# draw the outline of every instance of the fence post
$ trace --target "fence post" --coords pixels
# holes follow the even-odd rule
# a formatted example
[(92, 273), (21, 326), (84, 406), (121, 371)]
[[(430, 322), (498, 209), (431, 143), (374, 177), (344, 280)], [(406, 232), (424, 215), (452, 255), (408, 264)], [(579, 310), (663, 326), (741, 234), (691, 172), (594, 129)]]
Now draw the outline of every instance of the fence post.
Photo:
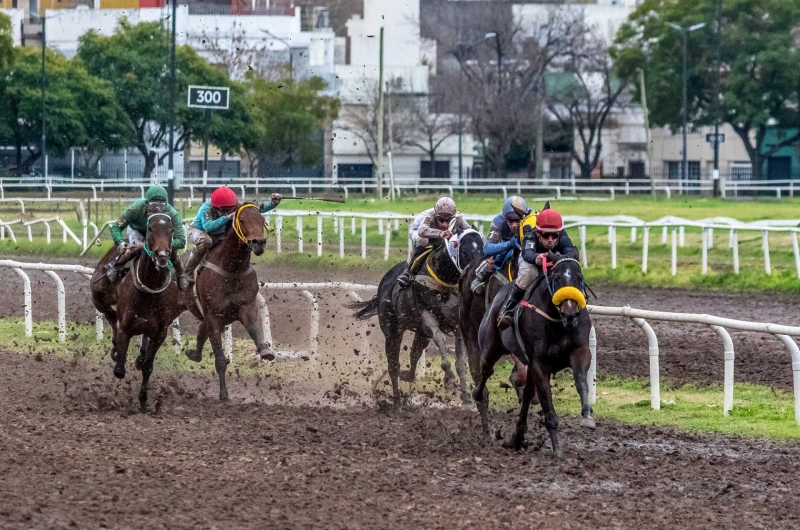
[(629, 181), (625, 181), (625, 195), (630, 195), (630, 188)]
[(714, 231), (713, 227), (709, 227), (708, 230), (708, 247), (709, 249), (713, 248), (714, 244)]
[(636, 226), (632, 226), (631, 229), (631, 238), (630, 242), (633, 243), (635, 243), (637, 238), (637, 230)]
[(651, 326), (642, 318), (632, 318), (631, 320), (644, 331), (648, 339), (648, 345), (650, 376), (651, 398), (651, 407), (655, 410), (660, 410), (660, 385), (659, 362), (659, 351), (657, 338)]
[(738, 235), (738, 231), (733, 231), (733, 242), (732, 246), (733, 256), (733, 268), (735, 274), (739, 274), (739, 258)]
[(762, 230), (762, 247), (764, 254), (764, 261), (765, 271), (767, 275), (771, 275), (771, 269), (769, 247), (768, 234), (768, 230)]
[(390, 248), (391, 230), (389, 225), (389, 221), (387, 219), (387, 224), (385, 232), (385, 240), (384, 257), (384, 261), (388, 261), (389, 257)]
[(362, 217), (361, 220), (361, 259), (366, 261), (366, 253), (367, 249), (366, 238), (366, 229), (367, 221), (366, 217)]
[(43, 271), (56, 283), (57, 293), (58, 323), (58, 338), (59, 342), (64, 343), (66, 338), (65, 291), (63, 282), (57, 274), (53, 271)]
[(646, 274), (648, 265), (649, 236), (650, 226), (644, 226), (643, 231), (643, 239), (642, 262), (642, 272)]
[(786, 335), (774, 335), (784, 343), (790, 351), (792, 361), (793, 383), (795, 418), (797, 423), (800, 424), (800, 351), (794, 339)]
[(318, 213), (317, 218), (317, 257), (322, 256), (322, 252), (323, 224), (322, 215)]
[(701, 230), (702, 250), (701, 275), (707, 275), (708, 257), (708, 243), (707, 230), (704, 226)]
[(677, 230), (674, 225), (671, 230), (672, 237), (671, 260), (671, 275), (674, 276), (677, 274)]
[(276, 221), (276, 231), (275, 235), (276, 239), (276, 253), (281, 255), (282, 251), (282, 236), (283, 220), (283, 216), (278, 215)]
[(298, 215), (296, 219), (296, 227), (298, 234), (298, 253), (303, 253), (303, 224), (302, 215)]
[(792, 240), (792, 244), (795, 263), (796, 269), (797, 277), (800, 278), (800, 247), (798, 244), (797, 231), (791, 231)]
[(379, 235), (383, 235), (384, 233), (384, 220), (381, 218), (379, 218), (378, 221), (378, 233)]
[(617, 269), (617, 245), (616, 230), (616, 226), (609, 226), (610, 235), (611, 243), (611, 265), (612, 269)]
[(733, 407), (734, 391), (734, 361), (735, 357), (734, 348), (730, 335), (725, 328), (718, 326), (710, 326), (723, 341), (724, 349), (724, 386), (723, 409), (723, 413), (726, 417)]
[(31, 288), (30, 280), (27, 274), (20, 268), (12, 268), (23, 280), (24, 307), (25, 336), (28, 338), (32, 337), (32, 311)]
[(615, 200), (615, 189), (612, 187), (609, 188), (610, 194), (610, 198), (611, 200)]
[(356, 233), (356, 218), (354, 215), (351, 219), (351, 235), (355, 235)]
[(683, 248), (685, 247), (685, 227), (680, 225), (679, 230), (679, 245), (682, 249)]
[(340, 228), (339, 226), (339, 241), (340, 259), (344, 259), (344, 237), (345, 231), (343, 225), (343, 218), (342, 221)]
[(586, 226), (582, 224), (579, 227), (579, 233), (581, 249), (582, 265), (584, 268), (588, 267), (588, 263), (586, 249)]

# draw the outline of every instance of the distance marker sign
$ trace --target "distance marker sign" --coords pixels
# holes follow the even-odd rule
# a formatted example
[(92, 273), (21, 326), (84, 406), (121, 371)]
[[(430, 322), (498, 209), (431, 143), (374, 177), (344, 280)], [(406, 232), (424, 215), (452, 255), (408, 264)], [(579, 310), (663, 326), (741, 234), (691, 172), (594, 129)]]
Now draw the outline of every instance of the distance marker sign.
[(214, 87), (190, 85), (188, 88), (188, 107), (195, 108), (200, 108), (224, 110), (229, 108), (229, 87)]

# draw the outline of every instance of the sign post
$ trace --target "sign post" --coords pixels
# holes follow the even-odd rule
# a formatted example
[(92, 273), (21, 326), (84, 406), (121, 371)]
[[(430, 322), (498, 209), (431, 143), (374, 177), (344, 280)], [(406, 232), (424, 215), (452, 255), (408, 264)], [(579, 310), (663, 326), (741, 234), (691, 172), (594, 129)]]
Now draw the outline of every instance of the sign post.
[[(188, 88), (188, 99), (187, 106), (191, 108), (202, 108), (206, 109), (207, 124), (210, 120), (210, 110), (228, 110), (230, 101), (230, 91), (228, 87), (217, 87), (190, 85)], [(204, 138), (204, 149), (203, 172), (202, 177), (203, 193), (205, 193), (205, 188), (208, 178), (208, 137)]]

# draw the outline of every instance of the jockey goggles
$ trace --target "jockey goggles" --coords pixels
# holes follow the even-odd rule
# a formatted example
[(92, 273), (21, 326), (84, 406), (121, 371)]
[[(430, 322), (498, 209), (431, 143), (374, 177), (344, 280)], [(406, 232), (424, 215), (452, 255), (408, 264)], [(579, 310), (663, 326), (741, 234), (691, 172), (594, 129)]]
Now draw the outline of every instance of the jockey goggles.
[(503, 216), (506, 221), (513, 222), (518, 222), (522, 219), (521, 218), (517, 213), (512, 211), (507, 213)]
[(147, 202), (147, 208), (149, 212), (154, 213), (162, 213), (166, 212), (167, 206), (167, 201), (160, 197), (154, 197)]
[(453, 215), (445, 214), (435, 214), (435, 218), (440, 222), (449, 223), (454, 217)]
[(537, 230), (537, 235), (543, 239), (551, 239), (556, 240), (560, 239), (561, 231), (555, 232), (544, 232)]

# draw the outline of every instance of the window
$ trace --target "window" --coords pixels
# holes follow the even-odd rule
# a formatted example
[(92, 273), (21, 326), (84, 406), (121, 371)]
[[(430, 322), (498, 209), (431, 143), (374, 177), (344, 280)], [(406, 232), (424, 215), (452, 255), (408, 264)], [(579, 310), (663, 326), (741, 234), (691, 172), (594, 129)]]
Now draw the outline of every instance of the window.
[(750, 162), (738, 161), (736, 162), (732, 162), (730, 166), (730, 180), (738, 182), (748, 182), (751, 180), (752, 166)]
[(700, 180), (701, 174), (701, 166), (699, 161), (687, 161), (688, 180)]
[(450, 178), (450, 161), (435, 161), (432, 169), (430, 160), (424, 160), (420, 162), (420, 179), (427, 179), (431, 178), (440, 179), (444, 179), (446, 180)]
[[(682, 161), (666, 161), (667, 179), (676, 180), (682, 178)], [(701, 166), (699, 161), (687, 161), (688, 180), (699, 180), (701, 175)]]
[(354, 179), (369, 179), (373, 178), (373, 164), (339, 164), (337, 172), (338, 178), (339, 180), (351, 178)]
[(676, 180), (680, 178), (681, 172), (681, 161), (666, 161), (665, 164), (666, 168), (667, 178), (671, 180)]
[(645, 178), (645, 163), (640, 161), (630, 161), (628, 165), (629, 165), (629, 178), (634, 179), (641, 179)]

